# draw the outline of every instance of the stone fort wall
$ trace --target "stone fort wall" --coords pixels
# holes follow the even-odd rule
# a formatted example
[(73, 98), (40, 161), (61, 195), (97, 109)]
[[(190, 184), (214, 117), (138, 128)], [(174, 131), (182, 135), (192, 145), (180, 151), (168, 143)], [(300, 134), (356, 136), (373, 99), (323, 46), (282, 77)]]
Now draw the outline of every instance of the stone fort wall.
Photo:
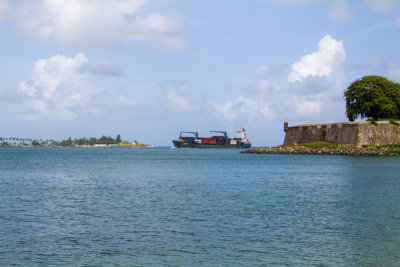
[(353, 144), (358, 146), (365, 145), (380, 145), (400, 143), (400, 122), (396, 121), (397, 122), (380, 121), (372, 122), (368, 121), (360, 122), (333, 123), (323, 124), (314, 124), (293, 126), (289, 127), (286, 120), (284, 124), (284, 129), (286, 133), (284, 141), (284, 145), (289, 145), (321, 141), (326, 141), (339, 144)]

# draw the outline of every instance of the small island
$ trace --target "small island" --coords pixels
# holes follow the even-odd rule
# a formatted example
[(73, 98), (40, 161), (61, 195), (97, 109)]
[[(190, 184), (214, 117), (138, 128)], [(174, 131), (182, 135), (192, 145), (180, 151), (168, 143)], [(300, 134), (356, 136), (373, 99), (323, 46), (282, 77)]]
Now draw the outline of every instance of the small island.
[[(336, 123), (308, 124), (293, 126), (289, 127), (288, 122), (284, 122), (285, 139), (283, 145), (272, 147), (264, 147), (254, 148), (240, 153), (269, 154), (301, 154), (324, 155), (358, 155), (381, 156), (400, 156), (400, 84), (390, 81), (384, 77), (376, 76), (365, 76), (355, 81), (344, 91), (344, 95), (346, 102), (346, 114), (350, 122)], [(358, 117), (368, 119), (365, 121), (354, 122)]]
[(88, 138), (80, 138), (74, 139), (70, 137), (65, 140), (58, 141), (51, 139), (38, 139), (28, 138), (6, 137), (0, 137), (0, 146), (15, 147), (152, 147), (152, 145), (144, 144), (140, 143), (136, 140), (133, 142), (122, 140), (120, 134), (115, 138), (108, 136), (103, 135), (102, 137), (98, 138), (94, 137)]

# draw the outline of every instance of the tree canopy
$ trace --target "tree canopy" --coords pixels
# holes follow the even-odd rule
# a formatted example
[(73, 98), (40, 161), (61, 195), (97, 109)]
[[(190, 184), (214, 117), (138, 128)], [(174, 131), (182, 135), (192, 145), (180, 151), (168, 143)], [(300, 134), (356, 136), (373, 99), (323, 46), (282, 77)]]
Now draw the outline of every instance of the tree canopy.
[(353, 121), (359, 117), (364, 118), (370, 118), (377, 120), (385, 118), (396, 119), (400, 119), (400, 84), (391, 81), (384, 77), (372, 75), (370, 76), (365, 76), (355, 81), (345, 90), (344, 95), (346, 102), (346, 114), (349, 120)]

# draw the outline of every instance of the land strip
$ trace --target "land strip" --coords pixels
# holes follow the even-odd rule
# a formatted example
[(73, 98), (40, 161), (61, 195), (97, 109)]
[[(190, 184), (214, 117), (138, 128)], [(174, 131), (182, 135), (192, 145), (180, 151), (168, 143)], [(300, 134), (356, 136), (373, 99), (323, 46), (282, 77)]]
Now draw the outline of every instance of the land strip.
[(253, 154), (281, 154), (304, 155), (337, 155), (360, 156), (400, 156), (400, 144), (386, 145), (379, 146), (369, 145), (358, 147), (354, 145), (342, 145), (326, 142), (314, 142), (310, 143), (295, 145), (285, 145), (273, 147), (262, 147), (252, 148), (248, 150), (243, 151), (240, 153)]

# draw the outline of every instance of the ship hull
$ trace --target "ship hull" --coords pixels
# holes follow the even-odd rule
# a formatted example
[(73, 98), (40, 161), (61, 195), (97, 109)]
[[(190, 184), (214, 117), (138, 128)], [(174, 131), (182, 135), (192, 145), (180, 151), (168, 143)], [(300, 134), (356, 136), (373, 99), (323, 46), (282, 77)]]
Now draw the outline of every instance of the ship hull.
[(250, 143), (238, 144), (209, 144), (197, 143), (193, 143), (183, 142), (179, 140), (173, 140), (173, 143), (176, 148), (250, 148), (251, 146), (251, 144)]

